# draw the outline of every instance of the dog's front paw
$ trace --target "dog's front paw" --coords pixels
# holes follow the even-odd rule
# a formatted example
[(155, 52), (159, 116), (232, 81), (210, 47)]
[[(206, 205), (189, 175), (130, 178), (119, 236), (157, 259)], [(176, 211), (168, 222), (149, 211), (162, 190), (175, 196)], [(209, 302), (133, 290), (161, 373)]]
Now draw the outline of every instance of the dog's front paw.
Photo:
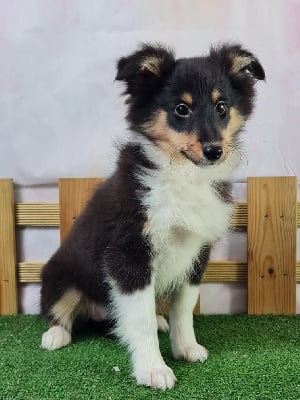
[(174, 350), (173, 348), (173, 355), (175, 359), (180, 360), (178, 359), (183, 359), (189, 362), (203, 362), (207, 360), (208, 356), (208, 352), (206, 348), (202, 346), (197, 343), (194, 344), (180, 349)]
[(152, 388), (155, 388), (164, 390), (173, 388), (177, 379), (176, 378), (171, 368), (164, 364), (154, 367), (150, 368), (146, 368), (142, 370), (135, 371), (134, 375), (135, 375), (138, 384), (148, 386)]

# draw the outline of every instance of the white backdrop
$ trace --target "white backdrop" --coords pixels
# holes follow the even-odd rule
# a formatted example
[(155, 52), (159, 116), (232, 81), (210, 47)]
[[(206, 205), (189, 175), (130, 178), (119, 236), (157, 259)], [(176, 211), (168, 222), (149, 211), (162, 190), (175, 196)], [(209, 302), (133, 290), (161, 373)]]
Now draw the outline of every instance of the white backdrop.
[[(1, 0), (0, 5), (0, 45), (1, 51), (0, 74), (0, 177), (12, 177), (16, 184), (16, 200), (21, 201), (58, 201), (56, 183), (58, 177), (75, 177), (106, 176), (113, 170), (116, 154), (113, 142), (126, 137), (125, 113), (120, 84), (114, 82), (116, 61), (120, 56), (128, 54), (142, 41), (159, 41), (173, 47), (179, 57), (198, 55), (207, 52), (210, 45), (224, 41), (238, 41), (257, 54), (266, 71), (267, 83), (259, 83), (256, 110), (243, 135), (244, 155), (235, 177), (235, 193), (237, 199), (245, 199), (245, 181), (247, 176), (282, 175), (300, 175), (299, 149), (300, 103), (300, 0), (177, 0), (116, 0), (108, 2), (103, 0), (26, 0)], [(242, 312), (246, 310), (246, 289), (240, 284), (202, 284), (202, 312)], [(28, 229), (18, 231), (18, 261), (46, 260), (58, 246), (59, 238), (56, 229)], [(214, 259), (246, 260), (246, 242), (244, 234), (227, 235), (214, 252)], [(21, 285), (20, 290), (20, 304), (22, 312), (38, 312), (39, 285)], [(298, 312), (300, 312), (300, 293), (298, 299)]]

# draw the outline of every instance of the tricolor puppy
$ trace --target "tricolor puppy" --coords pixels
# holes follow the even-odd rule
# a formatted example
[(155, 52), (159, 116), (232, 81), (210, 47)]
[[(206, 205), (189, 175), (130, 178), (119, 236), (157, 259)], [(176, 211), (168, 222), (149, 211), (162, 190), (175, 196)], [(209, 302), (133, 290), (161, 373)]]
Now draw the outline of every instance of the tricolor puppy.
[(264, 70), (255, 56), (240, 46), (226, 44), (212, 49), (207, 56), (191, 58), (175, 59), (172, 51), (160, 46), (144, 45), (136, 52), (119, 60), (116, 79), (125, 82), (128, 108), (127, 120), (131, 131), (131, 138), (121, 149), (114, 174), (99, 187), (62, 245), (45, 266), (42, 275), (42, 312), (50, 321), (49, 330), (42, 336), (42, 347), (51, 351), (67, 345), (71, 342), (72, 325), (78, 317), (111, 320), (114, 324), (114, 332), (131, 353), (133, 372), (138, 384), (164, 389), (173, 387), (176, 380), (174, 373), (165, 363), (160, 353), (157, 332), (159, 325), (167, 326), (166, 321), (156, 316), (156, 303), (167, 296), (171, 297), (169, 321), (171, 347), (174, 358), (192, 362), (205, 361), (208, 355), (207, 350), (196, 341), (193, 326), (193, 311), (199, 292), (199, 284), (208, 260), (211, 247), (227, 230), (232, 209), (230, 198), (230, 179), (239, 159), (238, 135), (252, 111), (256, 81), (265, 79)]

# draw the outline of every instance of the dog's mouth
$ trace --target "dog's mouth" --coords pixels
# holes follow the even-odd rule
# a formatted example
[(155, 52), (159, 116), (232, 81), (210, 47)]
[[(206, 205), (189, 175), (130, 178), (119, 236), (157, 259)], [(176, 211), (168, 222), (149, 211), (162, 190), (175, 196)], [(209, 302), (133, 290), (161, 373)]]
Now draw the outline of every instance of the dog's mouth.
[(225, 160), (225, 156), (224, 154), (219, 158), (215, 160), (210, 160), (202, 156), (203, 157), (198, 157), (193, 154), (190, 153), (185, 150), (181, 150), (180, 153), (182, 155), (187, 159), (195, 164), (195, 165), (203, 167), (216, 165), (220, 164)]

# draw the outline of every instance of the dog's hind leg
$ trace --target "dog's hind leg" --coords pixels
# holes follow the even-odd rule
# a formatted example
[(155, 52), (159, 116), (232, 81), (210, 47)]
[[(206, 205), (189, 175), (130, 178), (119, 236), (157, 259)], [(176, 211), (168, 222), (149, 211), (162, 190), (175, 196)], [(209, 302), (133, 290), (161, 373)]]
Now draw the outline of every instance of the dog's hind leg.
[(164, 332), (168, 332), (169, 330), (169, 325), (167, 321), (164, 316), (160, 315), (157, 315), (157, 319), (158, 331)]
[(48, 350), (55, 350), (68, 345), (71, 341), (71, 333), (74, 320), (82, 310), (84, 301), (82, 293), (75, 289), (68, 289), (50, 309), (49, 316), (51, 320), (49, 328), (43, 335), (41, 346)]

